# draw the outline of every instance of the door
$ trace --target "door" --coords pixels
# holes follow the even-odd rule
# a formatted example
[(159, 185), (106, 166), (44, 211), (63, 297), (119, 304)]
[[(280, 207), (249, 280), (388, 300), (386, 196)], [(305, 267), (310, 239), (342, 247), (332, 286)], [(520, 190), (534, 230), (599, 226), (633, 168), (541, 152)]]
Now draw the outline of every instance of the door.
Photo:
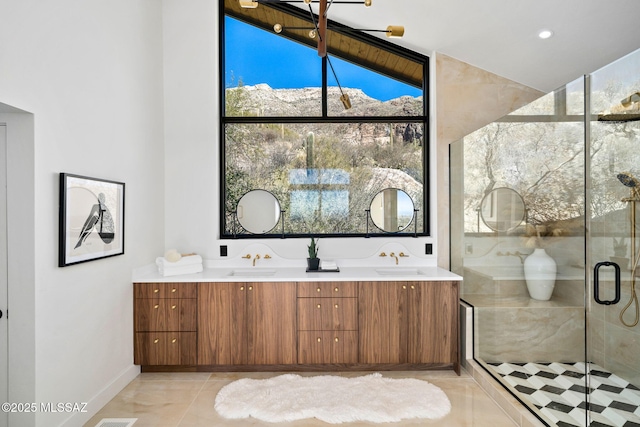
[[(7, 183), (6, 162), (7, 156), (6, 125), (0, 125), (0, 316), (0, 402), (8, 402), (8, 321), (7, 317), (8, 299), (8, 267), (7, 260), (8, 256), (7, 237)], [(0, 412), (0, 427), (8, 426), (8, 418), (6, 412)]]
[(407, 338), (406, 329), (406, 306), (407, 282), (363, 282), (360, 283), (358, 308), (359, 318), (359, 348), (360, 362), (366, 364), (389, 363), (406, 363)]
[(457, 284), (448, 282), (414, 282), (408, 284), (408, 302), (409, 310), (407, 363), (454, 364), (457, 371), (457, 354), (458, 328), (457, 321), (458, 301)]
[[(586, 198), (592, 207), (587, 242), (588, 253), (589, 281), (587, 355), (589, 377), (587, 385), (593, 390), (589, 396), (591, 410), (588, 414), (588, 425), (640, 425), (640, 309), (638, 299), (640, 288), (640, 226), (640, 99), (638, 72), (640, 65), (640, 50), (592, 74), (587, 80), (586, 91), (590, 96), (591, 119), (588, 124), (589, 163), (590, 179)], [(615, 112), (623, 113), (610, 120), (606, 118)]]
[(297, 347), (296, 287), (295, 283), (263, 282), (259, 283), (247, 283), (247, 363), (252, 365), (267, 364), (293, 364), (297, 362)]
[(198, 365), (237, 365), (246, 363), (246, 318), (245, 314), (247, 287), (246, 283), (200, 283), (198, 291), (198, 340)]

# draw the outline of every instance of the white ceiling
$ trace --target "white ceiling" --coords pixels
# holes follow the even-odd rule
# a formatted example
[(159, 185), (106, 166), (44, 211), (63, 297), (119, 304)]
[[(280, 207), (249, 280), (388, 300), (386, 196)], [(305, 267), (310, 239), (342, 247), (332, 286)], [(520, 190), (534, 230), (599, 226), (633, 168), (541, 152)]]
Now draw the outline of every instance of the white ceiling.
[[(401, 39), (388, 39), (397, 44), (427, 55), (441, 53), (501, 76), (545, 92), (549, 92), (583, 75), (588, 74), (640, 48), (640, 0), (373, 0), (372, 7), (366, 8), (361, 4), (341, 4), (336, 1), (329, 10), (328, 18), (354, 28), (383, 29), (390, 25), (405, 25), (405, 36)], [(546, 40), (538, 39), (537, 34), (542, 28), (554, 31), (554, 36)], [(317, 4), (312, 7), (317, 13)]]

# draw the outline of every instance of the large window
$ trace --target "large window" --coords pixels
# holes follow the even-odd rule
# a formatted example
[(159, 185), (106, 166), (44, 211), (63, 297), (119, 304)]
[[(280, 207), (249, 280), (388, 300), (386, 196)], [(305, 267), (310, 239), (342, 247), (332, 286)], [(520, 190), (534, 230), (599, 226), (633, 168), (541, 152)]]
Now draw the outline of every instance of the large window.
[[(221, 183), (222, 211), (221, 237), (257, 237), (255, 230), (247, 231), (238, 220), (239, 202), (251, 190), (265, 190), (272, 194), (281, 213), (272, 229), (260, 230), (263, 237), (308, 235), (339, 236), (387, 235), (388, 231), (400, 235), (429, 235), (427, 150), (428, 144), (428, 58), (403, 49), (377, 38), (341, 27), (328, 33), (328, 57), (320, 57), (316, 50), (316, 41), (301, 32), (292, 31), (275, 34), (272, 29), (275, 22), (312, 22), (302, 9), (278, 3), (260, 4), (259, 9), (240, 9), (237, 0), (225, 0), (221, 24), (221, 48), (224, 71), (221, 81), (223, 89), (221, 139), (222, 178)], [(381, 191), (388, 188), (399, 189), (412, 201), (414, 217), (408, 227), (386, 230), (377, 227), (371, 213), (373, 198)], [(351, 108), (347, 109), (340, 97), (348, 95)]]

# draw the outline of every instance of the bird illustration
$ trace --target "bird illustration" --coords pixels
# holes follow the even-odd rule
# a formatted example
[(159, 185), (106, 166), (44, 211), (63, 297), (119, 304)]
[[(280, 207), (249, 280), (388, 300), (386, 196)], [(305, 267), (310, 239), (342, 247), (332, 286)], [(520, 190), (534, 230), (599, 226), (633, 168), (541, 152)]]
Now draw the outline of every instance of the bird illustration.
[(105, 202), (105, 196), (103, 192), (98, 195), (98, 203), (93, 205), (83, 226), (74, 249), (79, 248), (84, 242), (92, 231), (96, 228), (98, 234), (104, 243), (108, 244), (111, 243), (115, 235), (115, 229), (112, 216)]

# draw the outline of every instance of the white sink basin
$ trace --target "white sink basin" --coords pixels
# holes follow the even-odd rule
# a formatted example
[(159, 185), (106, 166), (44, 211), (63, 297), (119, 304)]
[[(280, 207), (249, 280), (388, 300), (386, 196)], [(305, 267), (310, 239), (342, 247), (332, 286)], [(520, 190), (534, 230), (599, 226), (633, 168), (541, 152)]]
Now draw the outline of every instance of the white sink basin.
[(386, 268), (384, 269), (376, 269), (375, 272), (380, 275), (385, 276), (411, 276), (424, 275), (424, 272), (416, 268)]
[(235, 269), (230, 272), (227, 276), (244, 277), (268, 277), (272, 276), (276, 273), (275, 269), (248, 268), (246, 269)]

